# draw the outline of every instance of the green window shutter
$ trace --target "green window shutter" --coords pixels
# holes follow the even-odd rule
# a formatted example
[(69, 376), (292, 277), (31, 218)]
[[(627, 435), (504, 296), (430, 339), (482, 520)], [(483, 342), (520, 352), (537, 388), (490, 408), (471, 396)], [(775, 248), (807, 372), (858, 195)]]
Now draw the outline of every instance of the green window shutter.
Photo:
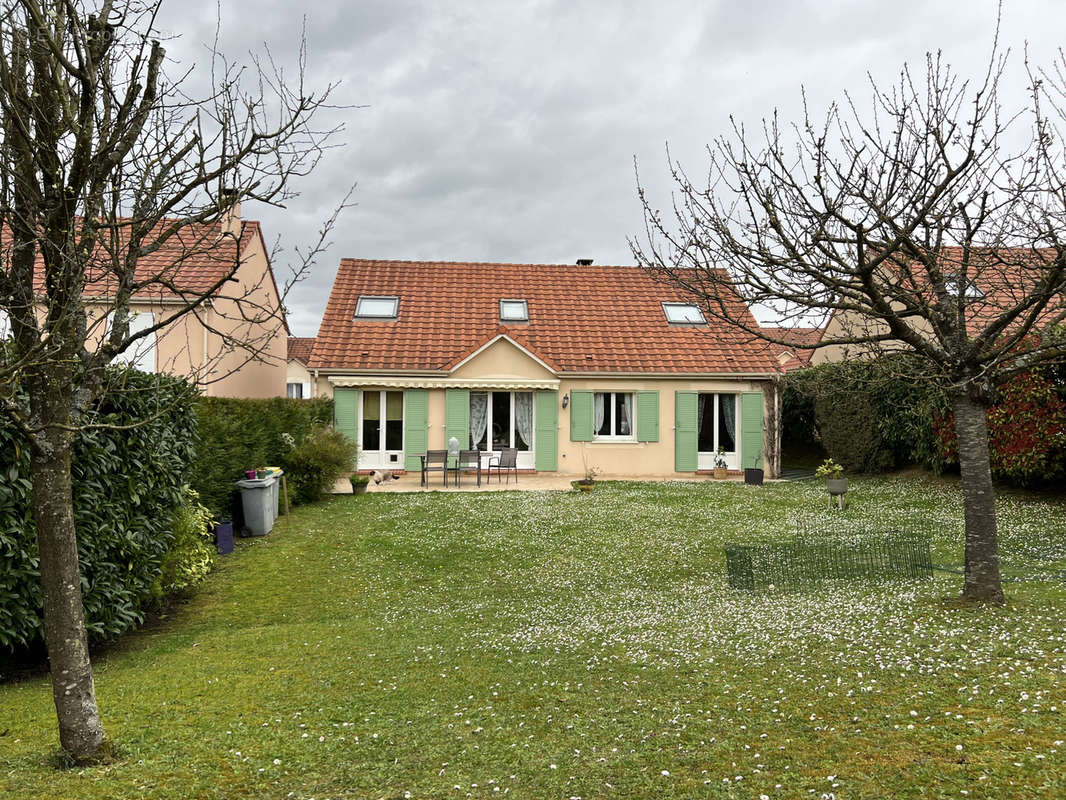
[(539, 471), (554, 471), (558, 469), (558, 392), (552, 391), (539, 391), (534, 394), (535, 435), (534, 447), (535, 453), (535, 468)]
[(359, 389), (334, 388), (334, 428), (353, 442), (359, 443), (358, 428)]
[(570, 441), (593, 441), (593, 392), (581, 391), (570, 391)]
[(761, 468), (763, 464), (763, 445), (764, 441), (763, 420), (764, 399), (762, 392), (748, 392), (741, 395), (742, 406), (741, 411), (741, 460), (740, 467), (745, 468)]
[(698, 441), (698, 394), (694, 392), (675, 392), (675, 470), (679, 472), (695, 472), (698, 467), (698, 457), (697, 453)]
[(405, 468), (409, 471), (421, 470), (421, 461), (419, 456), (426, 453), (428, 442), (428, 391), (424, 389), (409, 389), (404, 391), (405, 409), (404, 421), (405, 441)]
[(641, 442), (659, 442), (659, 391), (643, 391), (637, 393), (637, 405), (636, 413), (637, 421), (637, 439)]
[(445, 446), (453, 436), (458, 440), (460, 449), (469, 449), (470, 445), (469, 440), (470, 408), (469, 389), (447, 389), (446, 394), (445, 427)]

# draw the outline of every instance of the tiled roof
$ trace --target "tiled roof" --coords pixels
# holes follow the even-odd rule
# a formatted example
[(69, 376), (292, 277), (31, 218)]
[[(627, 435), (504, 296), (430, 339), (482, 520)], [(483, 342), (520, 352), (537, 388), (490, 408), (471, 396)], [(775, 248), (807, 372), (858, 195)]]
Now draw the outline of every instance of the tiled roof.
[(287, 359), (299, 361), (305, 365), (308, 364), (312, 349), (315, 341), (315, 337), (289, 337), (287, 341)]
[(782, 327), (773, 329), (771, 334), (790, 343), (786, 344), (771, 344), (770, 346), (778, 356), (778, 360), (783, 370), (788, 371), (800, 368), (809, 364), (814, 351), (813, 347), (820, 341), (825, 328), (817, 327), (800, 327), (786, 328)]
[[(199, 295), (207, 292), (232, 271), (239, 258), (243, 257), (255, 240), (263, 241), (259, 222), (242, 221), (240, 238), (223, 234), (223, 223), (186, 225), (155, 250), (139, 255), (134, 281), (147, 284), (134, 293), (140, 299), (176, 298), (184, 294)], [(88, 274), (84, 294), (87, 298), (113, 296), (117, 285), (115, 274), (107, 268), (108, 259), (105, 245), (101, 245), (101, 257)], [(43, 257), (38, 253), (35, 274), (35, 291), (42, 295), (45, 289)], [(143, 240), (148, 247), (170, 221), (166, 219)], [(119, 228), (119, 255), (128, 229)]]
[[(773, 352), (763, 343), (721, 326), (670, 326), (665, 317), (661, 302), (693, 302), (678, 288), (659, 282), (641, 268), (624, 266), (386, 261), (342, 259), (309, 363), (312, 368), (445, 371), (502, 332), (559, 371), (625, 373), (770, 373), (779, 369)], [(360, 295), (398, 296), (400, 300), (397, 320), (354, 320), (355, 306)], [(529, 322), (500, 323), (499, 299), (524, 299), (528, 302)], [(737, 313), (749, 313), (737, 297)]]

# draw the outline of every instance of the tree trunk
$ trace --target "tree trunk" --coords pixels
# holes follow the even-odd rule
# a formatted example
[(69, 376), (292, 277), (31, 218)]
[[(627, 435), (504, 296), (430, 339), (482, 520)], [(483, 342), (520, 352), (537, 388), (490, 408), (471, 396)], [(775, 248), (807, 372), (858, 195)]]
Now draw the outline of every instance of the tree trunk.
[(1002, 604), (1004, 600), (999, 568), (995, 498), (990, 469), (986, 406), (963, 392), (952, 397), (964, 502), (965, 524), (965, 575), (962, 599), (980, 602)]
[[(71, 477), (71, 435), (67, 430), (46, 426), (38, 436), (32, 453), (30, 466), (44, 605), (44, 625), (61, 745), (76, 763), (90, 763), (105, 757), (105, 734), (98, 711), (87, 641), (73, 512)], [(52, 383), (53, 392), (37, 411), (41, 421), (68, 425), (70, 417), (70, 398), (56, 397), (58, 386)]]

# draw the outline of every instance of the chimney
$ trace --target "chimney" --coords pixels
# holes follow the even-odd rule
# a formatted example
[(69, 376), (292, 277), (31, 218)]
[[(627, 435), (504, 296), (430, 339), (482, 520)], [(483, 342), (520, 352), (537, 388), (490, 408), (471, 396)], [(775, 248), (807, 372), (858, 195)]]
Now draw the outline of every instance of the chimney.
[(589, 258), (580, 258), (576, 260), (576, 265), (581, 266), (591, 266), (593, 263), (593, 259)]
[(219, 197), (219, 205), (224, 209), (220, 219), (223, 233), (239, 237), (241, 233), (241, 209), (240, 194), (237, 189), (228, 188), (220, 190)]

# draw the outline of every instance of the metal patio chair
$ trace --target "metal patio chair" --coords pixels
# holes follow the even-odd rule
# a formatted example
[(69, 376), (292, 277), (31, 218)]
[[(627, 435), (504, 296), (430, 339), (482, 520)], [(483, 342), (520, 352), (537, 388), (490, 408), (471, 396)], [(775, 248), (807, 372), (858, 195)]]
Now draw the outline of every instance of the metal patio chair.
[(455, 473), (456, 485), (461, 487), (461, 477), (463, 470), (476, 471), (477, 483), (479, 488), (481, 485), (481, 454), (479, 450), (461, 450), (458, 455), (454, 469)]
[(518, 483), (517, 456), (517, 448), (502, 448), (499, 456), (492, 456), (489, 461), (488, 468), (488, 480), (490, 481), (493, 468), (497, 470), (498, 483), (501, 479), (501, 472), (506, 471), (508, 476), (507, 481), (509, 484), (509, 478), (512, 471)]
[(448, 454), (447, 450), (430, 450), (424, 455), (420, 456), (421, 460), (421, 485), (428, 487), (429, 473), (438, 471), (443, 474), (444, 486), (447, 487), (447, 458)]

